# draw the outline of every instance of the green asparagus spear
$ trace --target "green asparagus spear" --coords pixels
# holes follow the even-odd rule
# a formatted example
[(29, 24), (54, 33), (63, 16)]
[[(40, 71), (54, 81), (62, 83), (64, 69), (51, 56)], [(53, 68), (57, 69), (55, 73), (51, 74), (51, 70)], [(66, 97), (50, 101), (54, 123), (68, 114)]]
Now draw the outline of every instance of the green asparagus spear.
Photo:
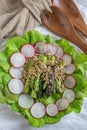
[(37, 93), (39, 91), (40, 79), (40, 75), (39, 73), (35, 79), (34, 85), (34, 89)]
[(45, 81), (43, 84), (43, 90), (45, 90), (47, 86), (47, 83)]

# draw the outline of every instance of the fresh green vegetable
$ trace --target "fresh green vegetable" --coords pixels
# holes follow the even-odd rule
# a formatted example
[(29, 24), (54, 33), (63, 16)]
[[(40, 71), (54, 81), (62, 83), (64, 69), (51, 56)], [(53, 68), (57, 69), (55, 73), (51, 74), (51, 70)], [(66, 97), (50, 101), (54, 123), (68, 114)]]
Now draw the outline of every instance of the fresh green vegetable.
[(52, 56), (51, 59), (52, 62), (54, 63), (56, 59), (55, 60), (55, 56)]
[(40, 78), (40, 74), (37, 74), (37, 76), (34, 83), (34, 89), (37, 93), (39, 90), (39, 86)]
[(45, 90), (47, 86), (47, 83), (45, 81), (43, 84), (43, 90)]
[[(1, 53), (0, 51), (0, 103), (8, 103), (12, 109), (12, 110), (16, 112), (20, 112), (29, 122), (32, 126), (36, 127), (40, 127), (45, 124), (52, 124), (57, 122), (65, 115), (73, 111), (77, 113), (80, 113), (82, 104), (83, 102), (83, 97), (87, 97), (87, 80), (84, 76), (85, 71), (87, 71), (87, 55), (82, 53), (78, 53), (69, 43), (67, 40), (63, 39), (53, 42), (50, 36), (44, 36), (38, 32), (34, 30), (35, 31), (32, 31), (25, 33), (23, 37), (14, 37), (7, 40), (5, 48)], [(11, 66), (9, 59), (11, 55), (15, 52), (19, 52), (22, 45), (23, 45), (26, 43), (30, 43), (34, 45), (36, 43), (40, 41), (43, 41), (47, 43), (51, 42), (58, 46), (61, 46), (64, 50), (64, 52), (71, 55), (73, 59), (73, 64), (77, 65), (76, 66), (76, 70), (74, 74), (73, 75), (75, 78), (77, 82), (75, 87), (74, 88), (74, 92), (76, 93), (76, 97), (74, 101), (72, 102), (67, 110), (63, 111), (61, 111), (58, 115), (54, 117), (50, 117), (46, 115), (44, 117), (40, 119), (36, 119), (32, 117), (29, 111), (30, 110), (27, 110), (20, 108), (17, 101), (18, 95), (16, 97), (10, 94), (9, 93), (7, 87), (8, 83), (11, 78), (9, 74), (9, 69)], [(41, 98), (40, 97), (40, 101), (46, 105), (50, 103), (52, 103), (56, 102), (57, 99), (61, 97), (61, 95), (58, 91), (58, 93), (52, 95), (47, 98), (45, 95)], [(36, 82), (37, 84), (36, 91), (37, 91), (39, 87), (38, 83), (40, 79), (39, 78), (41, 77), (38, 77)], [(32, 95), (37, 96), (35, 91), (32, 90), (32, 91)], [(45, 63), (47, 62), (47, 58), (45, 56), (43, 62)], [(47, 87), (45, 83), (43, 85), (43, 89), (45, 89)], [(58, 85), (60, 85), (60, 83), (58, 80)], [(53, 63), (55, 59), (53, 57)], [(32, 88), (29, 83), (29, 86)], [(29, 64), (31, 63), (28, 64), (31, 66), (33, 66)], [(29, 90), (26, 91), (29, 92)]]
[(47, 61), (47, 57), (43, 54), (41, 56), (40, 54), (40, 59), (45, 65)]

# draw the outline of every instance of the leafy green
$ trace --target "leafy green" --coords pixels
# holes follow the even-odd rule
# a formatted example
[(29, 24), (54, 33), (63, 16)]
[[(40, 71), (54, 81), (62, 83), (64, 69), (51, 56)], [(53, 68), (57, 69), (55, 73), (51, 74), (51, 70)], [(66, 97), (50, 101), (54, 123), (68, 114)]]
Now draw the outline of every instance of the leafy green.
[(35, 31), (32, 31), (25, 33), (23, 37), (22, 38), (26, 40), (28, 43), (32, 43), (34, 45), (36, 42), (45, 41), (45, 37), (39, 33), (40, 32), (33, 30)]
[(14, 52), (18, 52), (20, 50), (21, 46), (27, 43), (28, 41), (20, 37), (13, 37), (9, 39), (8, 39), (6, 43), (6, 50), (7, 48), (8, 52), (6, 52), (8, 56), (14, 53)]
[[(48, 36), (44, 36), (38, 32), (34, 30), (24, 34), (22, 37), (14, 37), (7, 40), (5, 48), (1, 53), (0, 51), (0, 103), (8, 103), (13, 111), (22, 113), (22, 114), (29, 122), (32, 126), (36, 127), (40, 127), (45, 124), (52, 124), (57, 122), (65, 115), (73, 111), (77, 113), (78, 113), (81, 111), (81, 107), (83, 102), (83, 97), (87, 97), (87, 80), (84, 76), (85, 71), (87, 71), (87, 56), (86, 54), (77, 52), (69, 43), (67, 40), (64, 39), (56, 40), (54, 43), (52, 39), (48, 34)], [(64, 49), (64, 53), (66, 53), (72, 56), (73, 60), (73, 62), (76, 66), (76, 70), (74, 74), (72, 75), (74, 76), (76, 80), (76, 84), (74, 88), (74, 93), (75, 91), (76, 96), (75, 100), (72, 102), (67, 110), (59, 112), (58, 116), (52, 117), (45, 115), (43, 118), (39, 119), (35, 119), (30, 113), (30, 111), (22, 108), (18, 105), (18, 96), (20, 95), (15, 95), (11, 94), (7, 87), (9, 82), (11, 78), (9, 74), (9, 69), (11, 65), (10, 62), (10, 56), (15, 52), (19, 52), (21, 48), (21, 46), (27, 43), (33, 44), (33, 45), (38, 42), (41, 42), (39, 41), (43, 41), (47, 43), (53, 43), (58, 46), (60, 46)], [(52, 95), (48, 98), (44, 96), (44, 97), (39, 100), (44, 103), (46, 105), (50, 103), (53, 103), (62, 96), (61, 95), (60, 93)], [(46, 62), (48, 60), (45, 58), (44, 62)], [(38, 102), (38, 100), (35, 101)], [(53, 61), (55, 60), (54, 58)], [(27, 91), (29, 91), (28, 89)]]
[(29, 111), (30, 110), (25, 110), (23, 111), (22, 112), (22, 113), (26, 119), (28, 119), (30, 124), (33, 126), (38, 128), (39, 127), (43, 126), (45, 122), (44, 118), (37, 119), (33, 117), (32, 116)]
[(48, 105), (48, 104), (56, 102), (59, 97), (60, 99), (61, 95), (59, 94), (53, 94), (53, 95), (48, 97), (48, 98), (45, 96), (39, 100), (46, 105)]
[(4, 72), (8, 72), (9, 66), (10, 68), (10, 63), (7, 56), (5, 49), (4, 51), (0, 52), (0, 69), (3, 73), (4, 70)]
[(5, 103), (6, 102), (6, 98), (3, 94), (2, 92), (3, 88), (3, 86), (4, 85), (0, 84), (0, 103)]

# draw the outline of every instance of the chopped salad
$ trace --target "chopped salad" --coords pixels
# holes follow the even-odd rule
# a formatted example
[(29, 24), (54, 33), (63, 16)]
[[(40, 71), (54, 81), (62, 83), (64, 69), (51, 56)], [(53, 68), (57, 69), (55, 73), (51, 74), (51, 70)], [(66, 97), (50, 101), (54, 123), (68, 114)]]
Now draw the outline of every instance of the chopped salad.
[(22, 37), (14, 37), (8, 40), (6, 44), (5, 48), (6, 49), (1, 52), (0, 51), (0, 56), (2, 64), (0, 64), (1, 79), (0, 82), (0, 89), (1, 97), (4, 99), (0, 102), (5, 102), (9, 104), (12, 110), (19, 113), (22, 113), (23, 116), (28, 119), (30, 124), (35, 127), (39, 127), (45, 124), (50, 124), (58, 122), (64, 115), (70, 113), (71, 111), (80, 112), (83, 99), (83, 97), (86, 97), (87, 95), (86, 91), (87, 87), (87, 81), (85, 77), (84, 78), (84, 74), (87, 69), (87, 55), (77, 52), (67, 41), (63, 39), (55, 41), (52, 40), (50, 36), (44, 36), (36, 31), (31, 31), (27, 33)]

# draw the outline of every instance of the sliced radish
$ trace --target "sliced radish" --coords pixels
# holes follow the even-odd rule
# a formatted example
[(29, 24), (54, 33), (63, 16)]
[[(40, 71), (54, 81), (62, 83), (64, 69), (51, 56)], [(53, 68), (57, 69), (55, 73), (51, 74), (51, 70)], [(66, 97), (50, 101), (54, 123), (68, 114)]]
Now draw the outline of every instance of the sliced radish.
[(58, 113), (58, 109), (56, 105), (57, 104), (49, 104), (46, 109), (48, 115), (51, 116), (56, 116)]
[(46, 43), (42, 42), (39, 42), (35, 45), (35, 49), (37, 53), (45, 53), (46, 49)]
[(64, 67), (64, 73), (69, 74), (70, 74), (74, 73), (76, 68), (74, 64), (70, 64), (70, 65)]
[(76, 83), (76, 79), (72, 76), (67, 76), (65, 80), (64, 81), (64, 85), (68, 88), (73, 88), (74, 87)]
[(57, 47), (55, 45), (51, 44), (47, 44), (47, 52), (51, 54), (51, 55), (55, 55), (57, 51)]
[(15, 53), (11, 56), (10, 61), (13, 66), (18, 68), (23, 66), (24, 65), (26, 60), (25, 59), (25, 58), (22, 53)]
[(21, 49), (21, 53), (26, 57), (33, 57), (35, 53), (35, 51), (34, 47), (30, 44), (27, 44), (23, 45)]
[(34, 103), (34, 99), (33, 99), (27, 94), (21, 94), (19, 97), (19, 98), (18, 102), (21, 107), (27, 109), (31, 108), (31, 107)]
[(9, 71), (10, 75), (14, 78), (20, 79), (21, 77), (22, 79), (22, 74), (23, 68), (17, 68), (11, 67)]
[(68, 89), (66, 89), (63, 94), (63, 98), (66, 98), (69, 102), (69, 103), (73, 102), (75, 98), (75, 94), (72, 90)]
[(31, 108), (30, 111), (33, 117), (38, 118), (40, 118), (44, 116), (46, 112), (45, 107), (42, 103), (38, 102), (39, 103), (35, 103)]
[(67, 109), (69, 105), (69, 101), (67, 99), (63, 98), (59, 99), (56, 103), (56, 104), (58, 108), (58, 110), (62, 111), (63, 110)]
[(55, 55), (59, 58), (63, 57), (64, 52), (62, 48), (61, 47), (57, 47), (57, 51)]
[(24, 86), (21, 80), (17, 79), (13, 79), (9, 81), (8, 86), (9, 89), (11, 93), (15, 94), (19, 94), (22, 93)]
[(66, 54), (64, 54), (64, 56), (62, 58), (65, 63), (65, 65), (70, 65), (72, 62), (72, 57), (70, 55)]

